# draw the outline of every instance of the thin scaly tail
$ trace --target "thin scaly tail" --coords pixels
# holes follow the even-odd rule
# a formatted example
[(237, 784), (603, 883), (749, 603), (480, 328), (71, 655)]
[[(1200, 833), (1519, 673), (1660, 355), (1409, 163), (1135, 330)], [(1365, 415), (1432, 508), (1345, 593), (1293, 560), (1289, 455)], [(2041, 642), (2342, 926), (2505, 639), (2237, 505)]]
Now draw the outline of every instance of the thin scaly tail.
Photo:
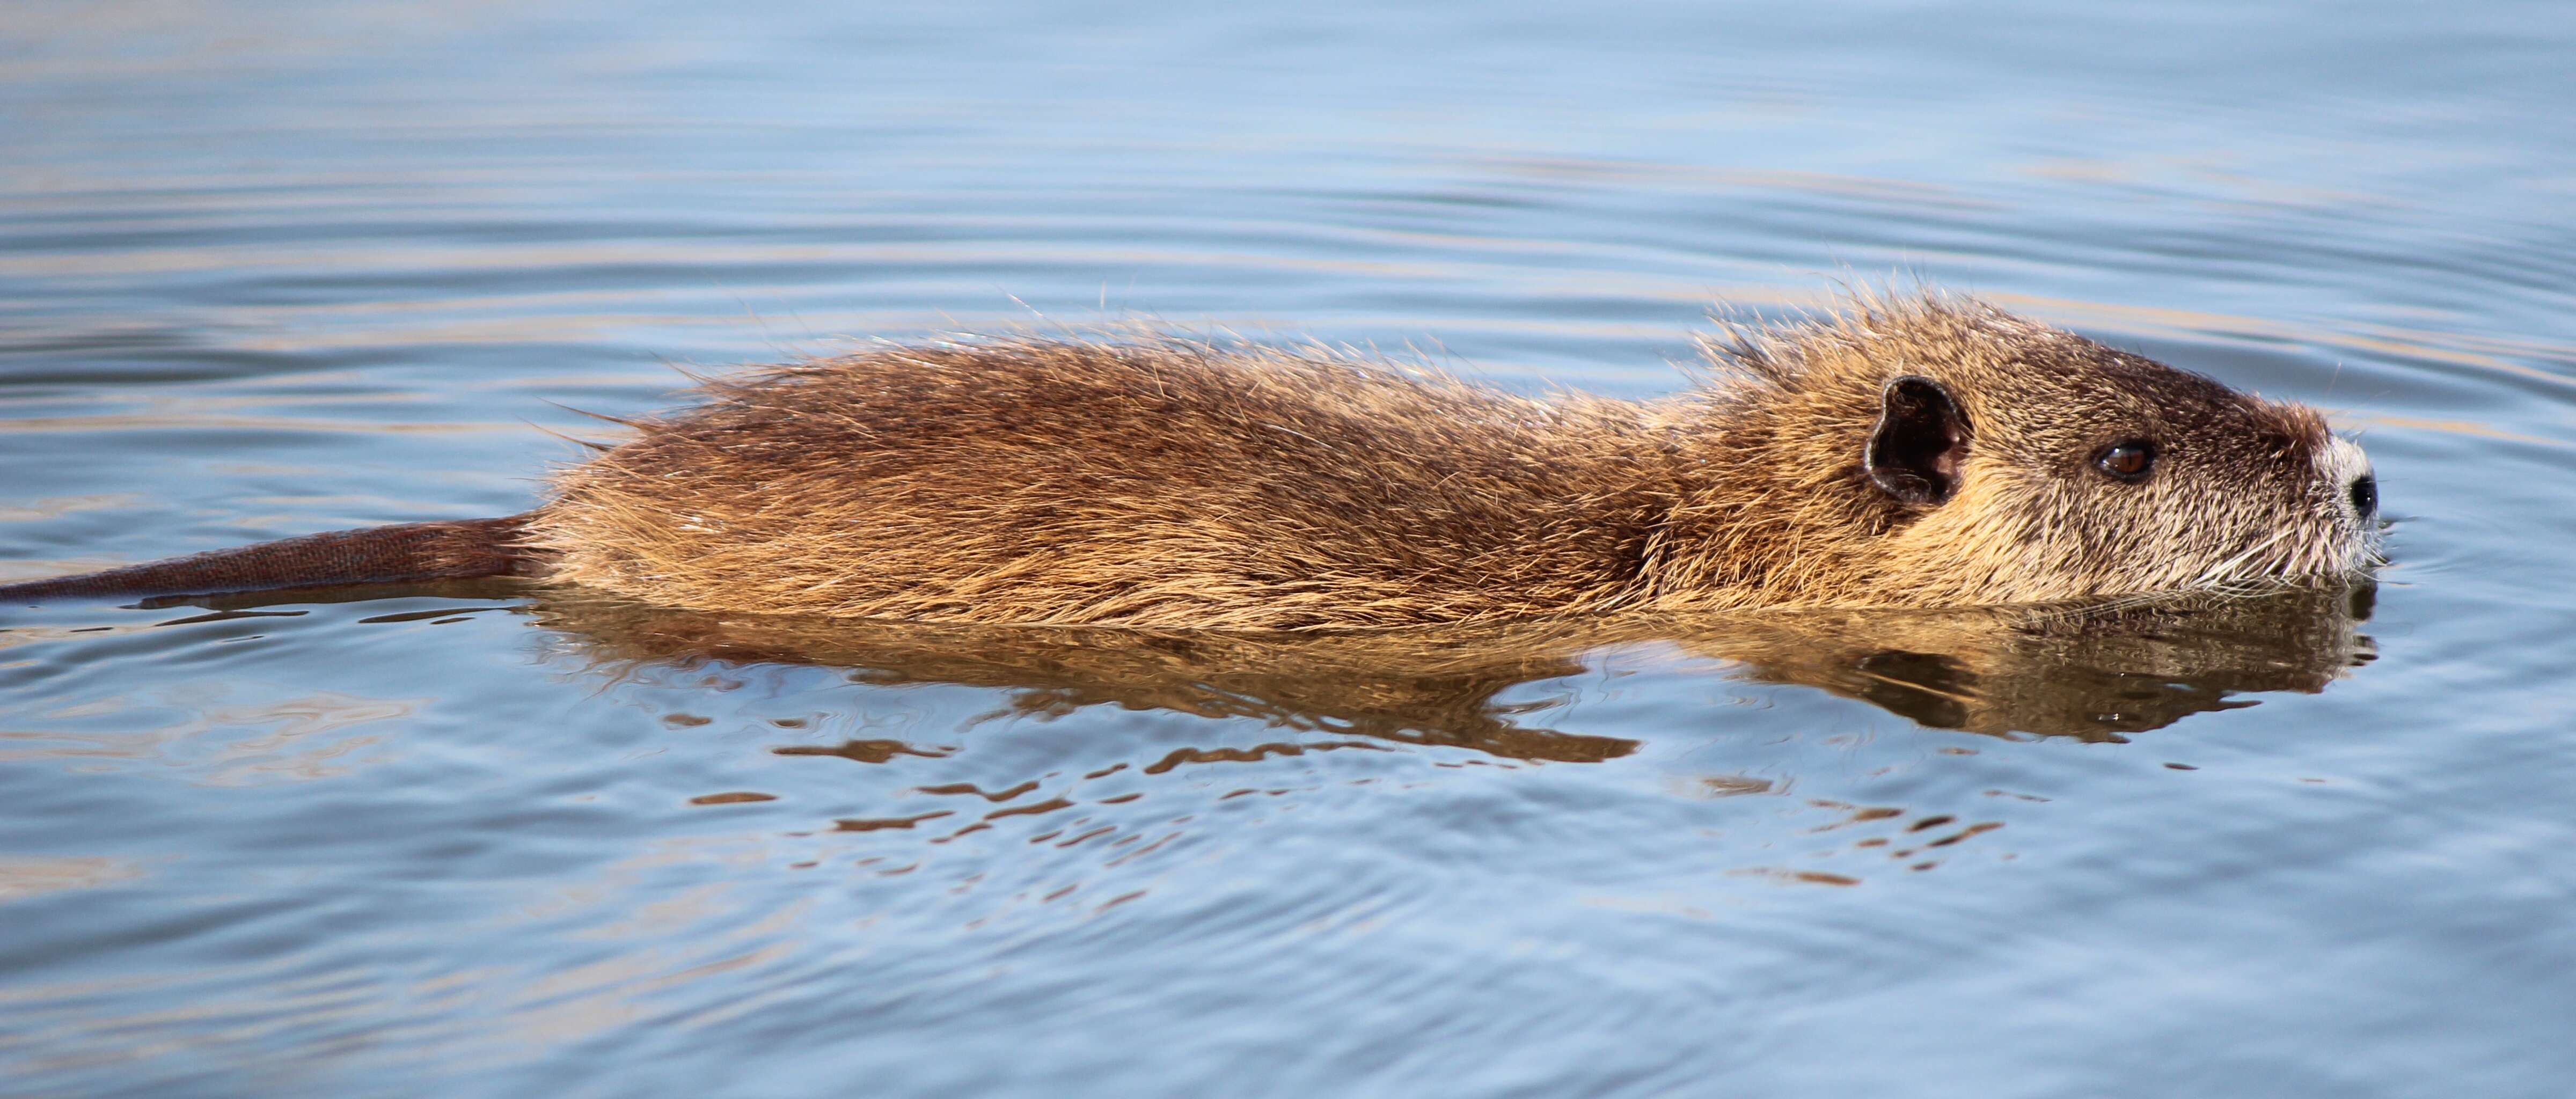
[(533, 575), (536, 559), (517, 544), (529, 514), (490, 519), (409, 523), (304, 536), (79, 575), (0, 585), (0, 604), (23, 604), (61, 598), (213, 594), (371, 583), (389, 583)]

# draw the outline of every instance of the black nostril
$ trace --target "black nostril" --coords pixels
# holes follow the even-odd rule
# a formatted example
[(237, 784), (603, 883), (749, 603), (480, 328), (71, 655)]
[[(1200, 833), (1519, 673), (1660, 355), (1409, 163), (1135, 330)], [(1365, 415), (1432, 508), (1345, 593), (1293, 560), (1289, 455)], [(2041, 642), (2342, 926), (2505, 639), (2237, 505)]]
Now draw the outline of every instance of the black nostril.
[(2367, 521), (2375, 515), (2378, 499), (2375, 478), (2372, 474), (2364, 474), (2354, 480), (2349, 487), (2349, 498), (2359, 517)]

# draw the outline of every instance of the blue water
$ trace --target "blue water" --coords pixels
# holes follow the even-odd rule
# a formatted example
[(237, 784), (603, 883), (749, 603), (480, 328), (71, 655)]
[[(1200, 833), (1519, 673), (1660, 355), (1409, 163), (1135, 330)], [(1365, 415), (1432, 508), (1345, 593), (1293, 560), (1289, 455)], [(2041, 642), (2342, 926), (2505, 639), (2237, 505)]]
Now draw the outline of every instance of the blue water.
[(2335, 414), (2377, 462), (2396, 562), (2362, 605), (2255, 609), (2145, 644), (1899, 645), (1897, 624), (1849, 625), (1791, 641), (1662, 630), (1504, 642), (1460, 655), (1086, 646), (874, 632), (819, 639), (505, 591), (402, 592), (338, 602), (0, 610), (0, 1093), (35, 1095), (1355, 1095), (2562, 1096), (2576, 1078), (2576, 732), (2567, 716), (2575, 618), (2576, 17), (2557, 4), (1597, 6), (950, 6), (235, 3), (130, 6), (17, 0), (0, 35), (0, 578), (32, 577), (345, 526), (522, 511), (597, 420), (667, 406), (682, 374), (946, 332), (1134, 322), (1412, 353), (1509, 387), (1669, 393), (1713, 302), (1771, 317), (1831, 304), (1840, 284), (1937, 284)]

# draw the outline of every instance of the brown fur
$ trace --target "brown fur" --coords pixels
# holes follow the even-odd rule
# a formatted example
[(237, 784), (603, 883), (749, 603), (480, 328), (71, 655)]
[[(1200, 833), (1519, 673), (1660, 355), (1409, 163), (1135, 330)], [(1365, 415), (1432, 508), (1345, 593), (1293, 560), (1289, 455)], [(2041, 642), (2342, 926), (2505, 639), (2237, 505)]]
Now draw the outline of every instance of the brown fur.
[[(1333, 355), (1195, 344), (1022, 341), (879, 352), (713, 383), (704, 407), (642, 426), (640, 438), (564, 475), (559, 500), (536, 513), (529, 541), (555, 558), (555, 577), (671, 606), (957, 622), (1269, 629), (1376, 627), (1630, 609), (1978, 605), (2044, 602), (2350, 573), (2368, 559), (2368, 535), (2308, 460), (2330, 438), (2316, 413), (2239, 395), (2209, 381), (1978, 305), (1865, 303), (1836, 320), (1711, 345), (1720, 373), (1695, 393), (1643, 404), (1564, 394), (1544, 401)], [(1933, 508), (1896, 501), (1867, 480), (1860, 461), (1889, 378), (1928, 375), (1955, 392), (1973, 431), (1957, 497)], [(2144, 485), (2118, 485), (2083, 467), (2099, 443), (2133, 434), (2165, 440), (2160, 475)]]
[[(2359, 572), (2375, 560), (2368, 518), (2346, 506), (2325, 454), (2338, 446), (2320, 418), (1984, 306), (1863, 300), (1839, 318), (1710, 344), (1715, 374), (1695, 392), (1642, 404), (1571, 394), (1535, 399), (1340, 355), (1152, 339), (1127, 342), (1027, 339), (878, 351), (711, 382), (699, 407), (639, 425), (638, 437), (562, 474), (556, 499), (526, 516), (508, 567), (671, 607), (947, 622), (1261, 630), (1347, 629), (1641, 610), (2002, 605), (2326, 579)], [(1954, 446), (1926, 468), (1956, 488), (1913, 503), (1873, 480), (1867, 454), (1893, 379), (1925, 378), (1955, 399)], [(2121, 485), (2086, 468), (2100, 445), (2133, 436), (2157, 441), (2156, 476)]]

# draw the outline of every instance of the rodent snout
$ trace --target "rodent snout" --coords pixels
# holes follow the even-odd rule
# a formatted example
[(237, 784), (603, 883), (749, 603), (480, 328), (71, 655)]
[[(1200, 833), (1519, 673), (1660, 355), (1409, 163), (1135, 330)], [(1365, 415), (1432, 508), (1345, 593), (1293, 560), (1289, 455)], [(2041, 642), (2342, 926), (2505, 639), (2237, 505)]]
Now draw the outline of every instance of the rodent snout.
[(2334, 437), (2317, 457), (2318, 470), (2327, 484), (2341, 486), (2344, 501), (2349, 504), (2356, 520), (2366, 524), (2376, 517), (2379, 500), (2374, 468), (2360, 447), (2349, 439)]

